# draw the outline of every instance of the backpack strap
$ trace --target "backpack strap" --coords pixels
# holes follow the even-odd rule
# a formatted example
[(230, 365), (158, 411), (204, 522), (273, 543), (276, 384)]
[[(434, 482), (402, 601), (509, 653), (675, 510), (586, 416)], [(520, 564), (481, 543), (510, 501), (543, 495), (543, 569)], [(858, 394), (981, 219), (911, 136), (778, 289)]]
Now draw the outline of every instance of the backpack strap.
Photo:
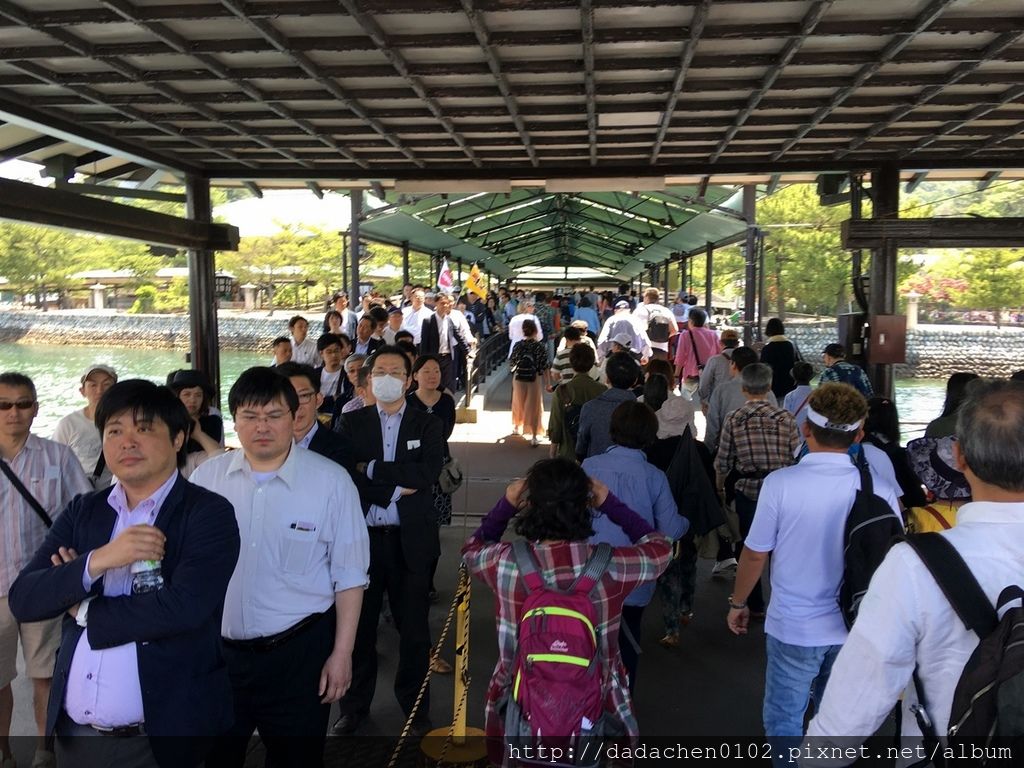
[(909, 536), (904, 539), (920, 558), (965, 626), (982, 638), (992, 632), (998, 623), (998, 616), (981, 587), (957, 550), (946, 538), (936, 533), (926, 533)]
[(567, 592), (585, 594), (589, 593), (602, 578), (610, 563), (612, 555), (612, 548), (610, 544), (602, 542), (592, 552), (583, 570), (569, 588)]
[(513, 542), (513, 552), (517, 565), (529, 592), (535, 592), (544, 589), (546, 584), (539, 571), (537, 563), (529, 544), (526, 540), (520, 539)]
[(873, 480), (863, 447), (864, 446), (858, 446), (857, 456), (852, 460), (860, 473), (861, 485), (861, 489), (865, 495), (865, 500), (869, 498), (874, 494), (873, 487)]

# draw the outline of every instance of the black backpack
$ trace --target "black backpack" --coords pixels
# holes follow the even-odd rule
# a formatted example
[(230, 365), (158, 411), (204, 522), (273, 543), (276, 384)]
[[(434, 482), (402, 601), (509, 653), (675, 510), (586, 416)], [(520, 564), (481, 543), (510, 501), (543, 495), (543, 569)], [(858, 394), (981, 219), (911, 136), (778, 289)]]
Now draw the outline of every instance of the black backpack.
[(651, 342), (662, 343), (668, 342), (670, 337), (670, 327), (668, 318), (663, 314), (661, 310), (648, 310), (649, 318), (647, 328), (647, 332), (648, 338)]
[(872, 576), (885, 557), (894, 542), (904, 535), (903, 522), (885, 500), (873, 493), (873, 482), (862, 447), (853, 461), (860, 473), (861, 483), (844, 527), (844, 562), (843, 579), (839, 592), (838, 601), (847, 629), (853, 626), (862, 599), (868, 588)]
[(516, 359), (513, 373), (516, 380), (527, 382), (533, 382), (537, 376), (537, 366), (532, 352), (528, 352), (520, 351), (520, 355)]
[[(983, 765), (994, 744), (1011, 749), (1014, 755), (1024, 754), (1024, 607), (1011, 607), (999, 616), (1002, 609), (1012, 602), (1024, 599), (1024, 589), (1017, 585), (1007, 586), (1000, 594), (994, 611), (987, 597), (961, 556), (945, 537), (937, 533), (927, 533), (906, 537), (906, 541), (922, 560), (962, 622), (979, 637), (980, 642), (968, 660), (955, 687), (946, 736), (956, 755), (981, 755), (970, 763)], [(915, 670), (914, 679), (919, 706), (913, 710), (926, 741), (929, 754), (939, 738), (930, 719), (919, 678)]]

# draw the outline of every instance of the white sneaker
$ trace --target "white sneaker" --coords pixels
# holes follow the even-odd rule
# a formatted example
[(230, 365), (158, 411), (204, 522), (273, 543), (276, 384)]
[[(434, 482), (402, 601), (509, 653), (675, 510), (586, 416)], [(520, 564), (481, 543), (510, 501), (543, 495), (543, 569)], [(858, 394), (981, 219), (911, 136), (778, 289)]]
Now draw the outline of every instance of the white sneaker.
[(734, 558), (730, 558), (716, 562), (713, 567), (711, 575), (724, 577), (730, 574), (734, 574), (738, 566), (738, 561)]
[(536, 447), (539, 445), (539, 441), (537, 437), (533, 436), (530, 441), (531, 445), (531, 446)]
[(31, 768), (56, 768), (55, 754), (50, 751), (39, 749), (35, 752)]

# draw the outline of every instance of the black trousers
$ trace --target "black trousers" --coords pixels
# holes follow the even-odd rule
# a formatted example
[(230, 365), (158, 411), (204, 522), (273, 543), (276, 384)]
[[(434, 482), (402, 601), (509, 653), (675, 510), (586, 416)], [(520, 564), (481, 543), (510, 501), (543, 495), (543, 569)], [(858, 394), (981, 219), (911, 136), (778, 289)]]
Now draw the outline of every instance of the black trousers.
[(454, 393), (457, 391), (456, 386), (456, 367), (454, 363), (453, 355), (447, 353), (443, 354), (438, 353), (438, 357), (440, 361), (441, 377), (441, 385), (442, 389), (447, 389)]
[[(400, 637), (398, 664), (394, 682), (394, 694), (405, 716), (411, 712), (422, 682), (427, 675), (431, 643), (428, 619), (431, 563), (411, 568), (404, 555), (398, 527), (379, 528), (370, 526), (368, 530), (370, 549), (369, 585), (364, 593), (353, 653), (353, 678), (351, 687), (339, 704), (341, 714), (367, 715), (375, 693), (378, 667), (376, 646), (379, 617), (385, 592)], [(417, 719), (426, 719), (429, 714), (429, 687), (417, 715)]]
[(321, 619), (272, 650), (262, 652), (226, 646), (224, 651), (233, 690), (235, 723), (231, 730), (219, 739), (205, 764), (219, 768), (241, 768), (245, 762), (248, 742), (257, 728), (268, 755), (268, 763), (278, 768), (320, 768), (323, 764), (323, 754), (331, 705), (319, 703), (318, 687), (323, 666), (333, 649), (336, 626), (336, 615), (333, 609)]
[[(749, 533), (755, 513), (757, 502), (737, 491), (735, 497), (735, 508), (739, 520), (740, 532), (744, 539)], [(749, 609), (753, 612), (764, 612), (765, 604), (760, 579), (754, 586), (747, 600)]]

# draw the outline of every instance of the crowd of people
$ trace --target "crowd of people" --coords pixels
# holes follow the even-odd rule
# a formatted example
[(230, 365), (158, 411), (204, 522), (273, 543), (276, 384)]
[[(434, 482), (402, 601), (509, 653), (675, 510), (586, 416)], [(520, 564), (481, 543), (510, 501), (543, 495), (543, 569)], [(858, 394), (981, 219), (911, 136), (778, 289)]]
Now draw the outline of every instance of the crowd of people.
[[(392, 693), (414, 736), (430, 731), (428, 673), (452, 671), (434, 648), (428, 621), (440, 551), (439, 527), (452, 522), (451, 487), (444, 482), (466, 352), (492, 332), (508, 332), (514, 429), (540, 443), (544, 390), (551, 392), (550, 453), (510, 486), (463, 547), (464, 562), (496, 593), (499, 658), (487, 692), (485, 717), (490, 759), (496, 766), (513, 764), (507, 745), (572, 734), (638, 740), (641, 731), (634, 711), (643, 611), (657, 596), (663, 621), (662, 646), (675, 649), (693, 616), (698, 553), (714, 556), (713, 578), (736, 580), (721, 619), (738, 636), (764, 620), (767, 654), (763, 722), (779, 765), (808, 743), (844, 743), (873, 734), (898, 699), (944, 734), (955, 680), (979, 638), (961, 623), (911, 546), (896, 545), (878, 568), (851, 629), (836, 598), (844, 578), (844, 525), (864, 485), (901, 529), (944, 532), (990, 602), (1019, 576), (1024, 497), (1024, 383), (952, 376), (944, 409), (922, 438), (903, 447), (894, 402), (873, 394), (868, 378), (837, 343), (823, 348), (820, 378), (775, 319), (760, 350), (742, 345), (736, 332), (708, 329), (706, 313), (684, 296), (680, 313), (651, 288), (635, 306), (630, 296), (574, 295), (567, 323), (561, 298), (511, 293), (459, 302), (410, 285), (399, 302), (366, 300), (358, 313), (338, 294), (316, 341), (300, 315), (272, 345), (273, 361), (240, 374), (226, 400), (241, 448), (227, 451), (215, 388), (199, 370), (172, 370), (163, 385), (140, 379), (121, 380), (110, 365), (91, 365), (79, 378), (85, 406), (62, 418), (51, 441), (31, 434), (39, 405), (33, 381), (19, 372), (0, 373), (0, 463), (6, 524), (0, 542), (0, 728), (9, 729), (18, 644), (22, 646), (40, 739), (33, 766), (241, 766), (256, 730), (274, 766), (320, 766), (326, 736), (359, 733), (375, 699), (379, 618), (387, 610), (401, 639)], [(541, 712), (560, 689), (582, 708)], [(9, 741), (0, 733), (2, 768), (14, 768)], [(901, 722), (909, 734), (924, 721), (910, 713)], [(553, 652), (528, 656), (529, 641)], [(502, 540), (510, 524), (523, 542)], [(698, 440), (697, 412), (707, 425)]]

